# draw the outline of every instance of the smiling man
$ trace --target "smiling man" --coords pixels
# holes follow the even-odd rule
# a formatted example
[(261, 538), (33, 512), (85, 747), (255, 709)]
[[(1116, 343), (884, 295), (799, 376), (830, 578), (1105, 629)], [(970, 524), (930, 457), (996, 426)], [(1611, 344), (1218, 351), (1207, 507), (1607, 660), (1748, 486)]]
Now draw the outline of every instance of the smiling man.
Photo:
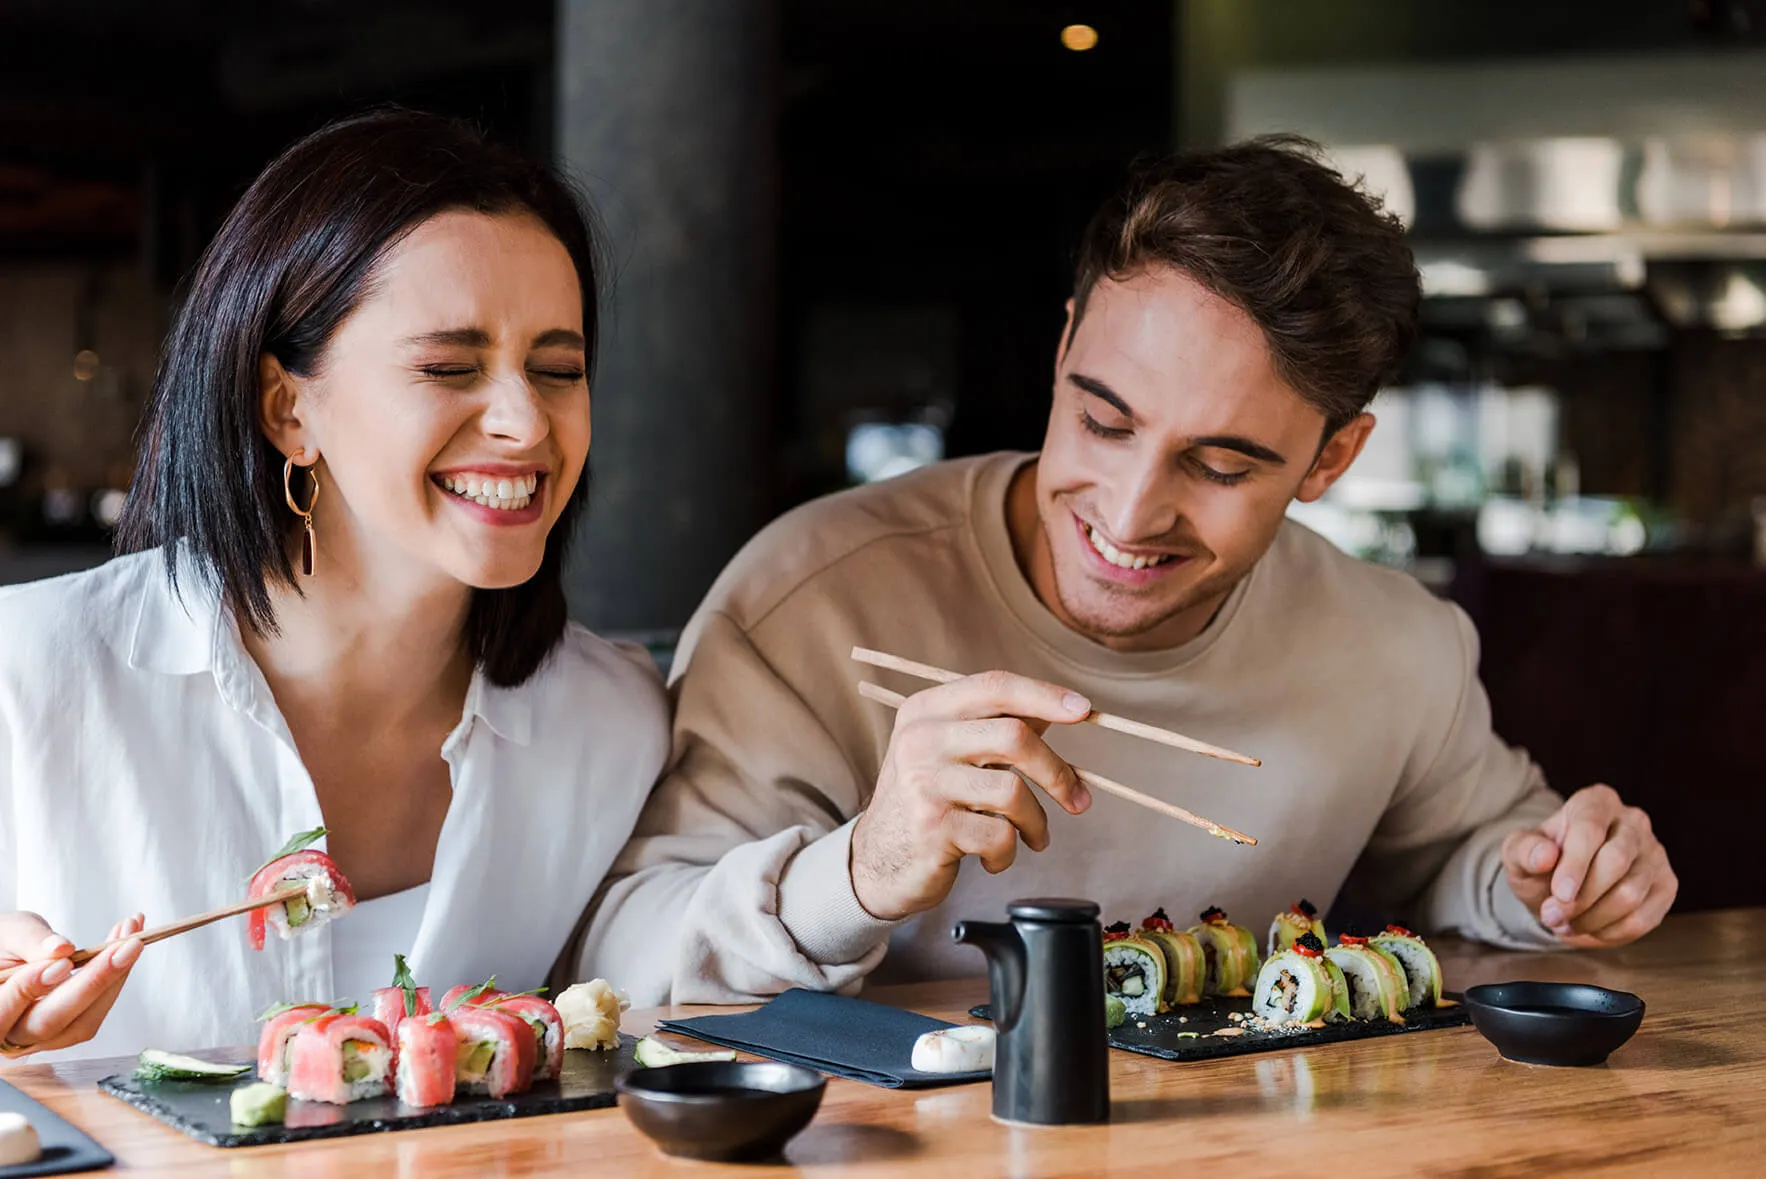
[[(1416, 332), (1420, 288), (1400, 226), (1297, 142), (1264, 141), (1170, 159), (1139, 172), (1087, 228), (1056, 359), (1052, 409), (1042, 452), (959, 460), (804, 506), (771, 525), (733, 561), (689, 626), (676, 659), (675, 755), (589, 927), (590, 950), (653, 968), (624, 982), (639, 1000), (730, 1001), (796, 986), (847, 989), (868, 974), (895, 981), (979, 972), (980, 958), (949, 940), (953, 919), (997, 916), (1010, 898), (1046, 893), (1093, 897), (1111, 919), (1137, 921), (1161, 905), (1182, 922), (1215, 903), (1255, 929), (1302, 896), (1324, 908), (1344, 894), (1361, 910), (1511, 946), (1622, 944), (1658, 924), (1677, 885), (1645, 816), (1599, 785), (1560, 799), (1525, 755), (1493, 734), (1469, 619), (1403, 574), (1353, 561), (1284, 516), (1290, 501), (1318, 499), (1354, 461), (1375, 425), (1364, 407), (1396, 375)], [(856, 693), (855, 644), (974, 674), (937, 688), (880, 674), (910, 698), (897, 716)], [(1255, 848), (1232, 845), (1081, 785), (1077, 764), (1259, 837)], [(1214, 761), (1076, 723), (1095, 707), (1260, 756), (1261, 769)]]

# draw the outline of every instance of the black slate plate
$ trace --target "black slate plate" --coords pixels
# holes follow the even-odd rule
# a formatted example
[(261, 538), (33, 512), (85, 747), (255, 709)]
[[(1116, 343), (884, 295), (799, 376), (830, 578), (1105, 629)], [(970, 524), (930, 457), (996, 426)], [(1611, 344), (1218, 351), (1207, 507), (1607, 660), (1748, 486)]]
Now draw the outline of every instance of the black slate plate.
[[(1212, 1036), (1215, 1031), (1239, 1026), (1228, 1017), (1234, 1013), (1250, 1014), (1250, 998), (1209, 998), (1162, 1015), (1139, 1017), (1145, 1028), (1138, 1027), (1134, 1016), (1108, 1033), (1108, 1041), (1113, 1048), (1174, 1061), (1207, 1060), (1262, 1052), (1465, 1026), (1470, 1024), (1470, 1015), (1457, 993), (1443, 993), (1450, 1006), (1405, 1013), (1404, 1025), (1378, 1021), (1352, 1021), (1323, 1027), (1244, 1032), (1236, 1036)], [(988, 1006), (973, 1007), (972, 1016), (991, 1020)], [(1182, 1033), (1196, 1033), (1192, 1039)]]
[(0, 1167), (0, 1179), (19, 1179), (104, 1168), (112, 1165), (114, 1158), (95, 1141), (44, 1106), (8, 1083), (0, 1080), (0, 1112), (23, 1114), (37, 1132), (43, 1151), (37, 1162)]
[[(99, 1081), (99, 1089), (203, 1143), (221, 1147), (254, 1146), (360, 1134), (524, 1117), (609, 1107), (616, 1104), (615, 1078), (634, 1068), (635, 1038), (622, 1034), (618, 1051), (566, 1050), (562, 1078), (505, 1098), (462, 1097), (446, 1107), (410, 1108), (389, 1097), (353, 1103), (347, 1106), (289, 1101), (285, 1124), (251, 1128), (233, 1126), (228, 1098), (232, 1089), (255, 1080), (255, 1070), (232, 1085), (179, 1082), (145, 1083), (134, 1080), (127, 1070)], [(133, 1070), (134, 1059), (118, 1060), (118, 1068)]]

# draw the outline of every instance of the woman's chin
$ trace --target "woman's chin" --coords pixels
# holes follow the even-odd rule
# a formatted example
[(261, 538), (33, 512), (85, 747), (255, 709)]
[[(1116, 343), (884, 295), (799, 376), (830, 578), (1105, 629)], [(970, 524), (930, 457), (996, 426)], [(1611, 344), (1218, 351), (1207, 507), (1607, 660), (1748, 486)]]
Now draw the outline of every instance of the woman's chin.
[(529, 557), (515, 558), (506, 557), (461, 563), (453, 571), (457, 579), (474, 590), (497, 590), (513, 588), (530, 581), (538, 572), (543, 561), (543, 551)]

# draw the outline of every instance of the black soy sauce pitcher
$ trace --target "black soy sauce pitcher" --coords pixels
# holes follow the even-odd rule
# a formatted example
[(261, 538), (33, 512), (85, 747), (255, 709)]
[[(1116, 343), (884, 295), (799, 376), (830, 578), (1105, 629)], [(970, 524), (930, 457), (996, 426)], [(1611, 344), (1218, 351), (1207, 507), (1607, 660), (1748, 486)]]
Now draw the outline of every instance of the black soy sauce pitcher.
[(1109, 1118), (1109, 1094), (1099, 905), (1082, 899), (1022, 899), (1009, 905), (1007, 923), (963, 921), (953, 927), (953, 940), (979, 948), (988, 957), (992, 1018), (998, 1034), (993, 1081), (993, 1116), (1004, 1122), (1040, 1125), (1105, 1123)]

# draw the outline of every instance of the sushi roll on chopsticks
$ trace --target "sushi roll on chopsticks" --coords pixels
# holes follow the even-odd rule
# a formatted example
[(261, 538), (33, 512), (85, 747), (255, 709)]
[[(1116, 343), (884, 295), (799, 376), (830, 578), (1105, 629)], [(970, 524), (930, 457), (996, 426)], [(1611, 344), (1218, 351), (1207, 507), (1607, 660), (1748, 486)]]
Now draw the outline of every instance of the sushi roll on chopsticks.
[(454, 1099), (459, 1045), (458, 1033), (448, 1017), (439, 1013), (402, 1018), (395, 1033), (397, 1050), (395, 1070), (396, 1094), (399, 1101), (407, 1106), (422, 1107), (445, 1105)]
[(1162, 907), (1143, 921), (1134, 937), (1157, 945), (1164, 954), (1166, 969), (1166, 982), (1164, 997), (1167, 1007), (1198, 1003), (1205, 992), (1207, 965), (1201, 943), (1192, 933), (1176, 930)]
[(1271, 956), (1292, 946), (1303, 933), (1311, 932), (1323, 943), (1328, 944), (1328, 935), (1316, 909), (1310, 902), (1303, 898), (1288, 910), (1276, 915), (1270, 926), (1266, 952)]
[(1202, 947), (1206, 963), (1205, 993), (1209, 995), (1242, 997), (1249, 994), (1248, 987), (1258, 976), (1259, 960), (1254, 935), (1249, 929), (1231, 924), (1224, 911), (1217, 907), (1210, 907), (1201, 914), (1201, 923), (1190, 928), (1189, 933), (1197, 938)]
[(1130, 1015), (1148, 1015), (1160, 1013), (1167, 1009), (1164, 997), (1166, 988), (1165, 955), (1159, 945), (1133, 936), (1127, 922), (1119, 922), (1104, 929), (1102, 947), (1106, 994), (1119, 997)]
[(1442, 973), (1438, 960), (1423, 939), (1402, 926), (1388, 925), (1385, 932), (1368, 939), (1369, 946), (1389, 952), (1400, 964), (1407, 978), (1410, 996), (1408, 1007), (1436, 1007), (1441, 1005)]
[(1262, 966), (1255, 983), (1252, 1012), (1254, 1016), (1275, 1025), (1297, 1024), (1322, 1026), (1326, 1023), (1345, 1021), (1350, 1018), (1347, 984), (1341, 970), (1326, 956), (1324, 944), (1311, 931), (1300, 936), (1291, 948), (1271, 956)]
[(368, 1016), (327, 1013), (301, 1026), (290, 1045), (287, 1087), (290, 1098), (341, 1105), (389, 1093), (391, 1087), (393, 1047), (384, 1025)]
[(286, 1089), (288, 1079), (290, 1042), (304, 1025), (335, 1009), (327, 1004), (310, 1003), (290, 1005), (279, 1004), (267, 1010), (260, 1018), (264, 1023), (258, 1044), (257, 1073), (260, 1080)]
[(395, 1037), (400, 1023), (406, 1018), (434, 1013), (429, 988), (417, 986), (403, 955), (395, 955), (395, 968), (392, 985), (372, 991), (373, 1016), (382, 1022)]
[(525, 1091), (532, 1083), (536, 1058), (536, 1040), (530, 1027), (518, 1017), (492, 1007), (462, 1005), (447, 1012), (446, 1017), (456, 1032), (456, 1090), (460, 1092), (500, 1098), (510, 1093)]
[(1340, 937), (1340, 945), (1326, 950), (1326, 957), (1341, 970), (1347, 986), (1350, 1013), (1357, 1020), (1383, 1019), (1396, 1023), (1405, 1022), (1401, 1013), (1411, 1005), (1408, 980), (1401, 964), (1389, 951), (1369, 943), (1368, 938), (1345, 932)]
[(249, 912), (248, 936), (253, 950), (263, 949), (267, 928), (273, 928), (283, 940), (318, 927), (352, 909), (356, 901), (351, 885), (327, 854), (306, 849), (327, 833), (322, 827), (297, 835), (251, 878), (247, 899), (264, 898), (293, 882), (306, 882), (305, 892), (282, 902)]

